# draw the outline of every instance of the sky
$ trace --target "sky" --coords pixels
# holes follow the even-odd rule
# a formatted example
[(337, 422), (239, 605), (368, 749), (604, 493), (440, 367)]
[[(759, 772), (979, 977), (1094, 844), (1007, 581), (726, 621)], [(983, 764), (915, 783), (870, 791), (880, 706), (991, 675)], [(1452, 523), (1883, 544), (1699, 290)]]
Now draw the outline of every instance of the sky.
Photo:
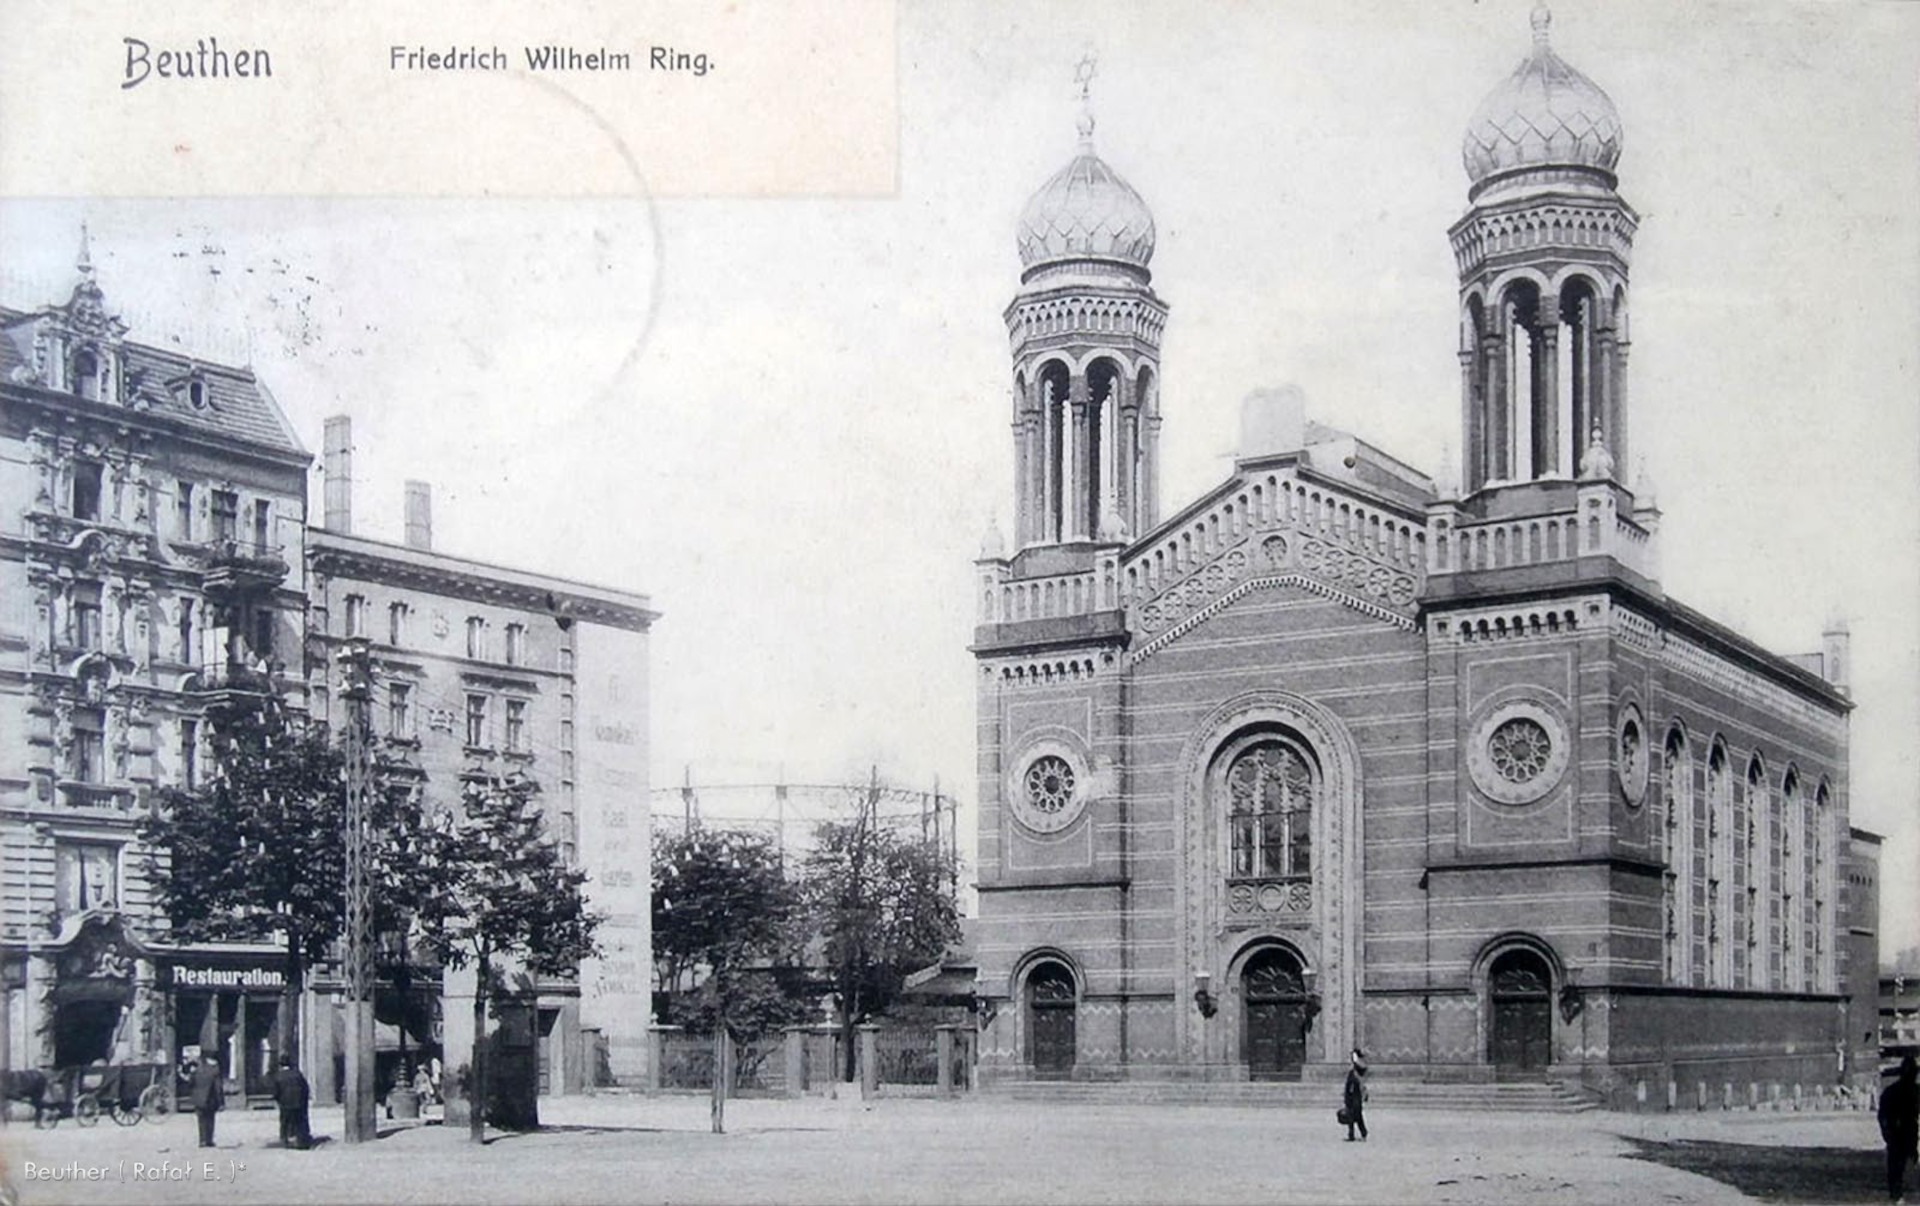
[[(965, 2), (903, 4), (899, 16), (900, 162), (893, 196), (853, 199), (11, 201), (0, 206), (0, 301), (20, 307), (65, 297), (83, 219), (104, 289), (141, 338), (253, 364), (316, 453), (327, 414), (354, 417), (357, 531), (398, 540), (404, 479), (432, 481), (438, 548), (645, 592), (661, 613), (652, 650), (654, 783), (866, 778), (974, 795), (971, 564), (990, 516), (1011, 528), (1010, 368), (1002, 312), (1018, 282), (1013, 226), (1025, 199), (1074, 152), (1075, 63), (1093, 48), (1097, 149), (1145, 198), (1159, 225), (1153, 284), (1172, 311), (1164, 343), (1163, 495), (1168, 512), (1227, 475), (1244, 395), (1288, 382), (1304, 388), (1310, 417), (1352, 431), (1429, 472), (1459, 452), (1455, 271), (1445, 232), (1467, 204), (1458, 144), (1468, 116), (1529, 49), (1529, 0), (1333, 5), (1254, 0), (1210, 6)], [(1635, 456), (1659, 491), (1666, 590), (1781, 653), (1812, 651), (1827, 620), (1845, 617), (1853, 639), (1852, 822), (1885, 834), (1883, 947), (1920, 943), (1920, 145), (1920, 5), (1565, 2), (1554, 9), (1554, 47), (1611, 95), (1626, 126), (1620, 191), (1638, 211), (1630, 378)]]

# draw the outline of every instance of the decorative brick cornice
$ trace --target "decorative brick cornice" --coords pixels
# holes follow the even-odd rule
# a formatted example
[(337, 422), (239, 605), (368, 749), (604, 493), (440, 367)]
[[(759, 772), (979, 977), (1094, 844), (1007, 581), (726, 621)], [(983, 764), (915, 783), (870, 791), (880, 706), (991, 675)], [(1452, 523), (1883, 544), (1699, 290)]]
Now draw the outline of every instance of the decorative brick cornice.
[(1253, 591), (1296, 587), (1318, 595), (1408, 632), (1414, 631), (1417, 625), (1413, 619), (1301, 573), (1255, 577), (1237, 584), (1152, 639), (1131, 655), (1130, 663), (1136, 665), (1155, 654)]

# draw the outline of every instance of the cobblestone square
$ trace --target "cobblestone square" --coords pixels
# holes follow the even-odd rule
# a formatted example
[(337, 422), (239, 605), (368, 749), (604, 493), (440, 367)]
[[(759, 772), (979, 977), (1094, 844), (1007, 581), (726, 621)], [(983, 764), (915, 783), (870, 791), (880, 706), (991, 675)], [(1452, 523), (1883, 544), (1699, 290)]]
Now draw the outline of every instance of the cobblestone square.
[[(1542, 1115), (1389, 1110), (1370, 1113), (1371, 1141), (1346, 1143), (1328, 1108), (1265, 1109), (1193, 1106), (1081, 1106), (999, 1100), (825, 1099), (730, 1102), (727, 1135), (711, 1135), (703, 1097), (601, 1097), (543, 1102), (544, 1131), (469, 1145), (464, 1131), (433, 1125), (390, 1130), (376, 1143), (351, 1148), (341, 1143), (338, 1109), (316, 1112), (315, 1133), (332, 1138), (309, 1152), (280, 1150), (272, 1112), (227, 1112), (213, 1152), (196, 1150), (190, 1115), (132, 1127), (34, 1129), (16, 1122), (4, 1135), (6, 1175), (20, 1203), (323, 1203), (448, 1202), (897, 1203), (1567, 1203), (1872, 1202), (1882, 1197), (1878, 1136), (1870, 1114)], [(76, 1169), (99, 1170), (99, 1180), (46, 1179)]]

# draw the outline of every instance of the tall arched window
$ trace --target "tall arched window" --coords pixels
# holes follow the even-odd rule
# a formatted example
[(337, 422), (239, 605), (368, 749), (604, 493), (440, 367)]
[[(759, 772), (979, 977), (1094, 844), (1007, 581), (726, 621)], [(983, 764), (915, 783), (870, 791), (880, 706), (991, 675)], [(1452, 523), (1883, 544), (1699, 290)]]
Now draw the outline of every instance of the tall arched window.
[(1802, 991), (1804, 987), (1801, 945), (1801, 910), (1804, 906), (1805, 862), (1804, 816), (1797, 770), (1789, 768), (1784, 779), (1779, 812), (1781, 833), (1780, 890), (1778, 898), (1781, 976), (1777, 986), (1786, 991)]
[(1307, 879), (1312, 872), (1312, 817), (1319, 790), (1319, 773), (1310, 755), (1301, 746), (1278, 734), (1255, 737), (1230, 753), (1224, 779), (1230, 836), (1229, 875), (1234, 878)]
[(1070, 380), (1066, 366), (1054, 360), (1042, 369), (1036, 383), (1041, 419), (1041, 541), (1056, 542), (1067, 538), (1066, 516), (1068, 504), (1064, 496), (1072, 475), (1068, 472), (1069, 442), (1072, 434), (1068, 418)]
[(1664, 746), (1662, 795), (1663, 799), (1666, 865), (1663, 880), (1664, 951), (1666, 979), (1671, 983), (1685, 983), (1690, 977), (1693, 885), (1693, 798), (1690, 762), (1684, 733), (1676, 727), (1669, 733)]
[(1724, 745), (1716, 740), (1709, 754), (1706, 782), (1706, 978), (1709, 985), (1724, 987), (1731, 984), (1734, 943), (1734, 869), (1732, 863), (1732, 788)]
[(1810, 987), (1811, 991), (1832, 992), (1836, 987), (1833, 944), (1829, 930), (1833, 918), (1834, 858), (1839, 837), (1834, 832), (1830, 787), (1823, 781), (1816, 790), (1811, 813), (1810, 868), (1810, 898), (1813, 904), (1809, 947), (1812, 967)]
[(1771, 965), (1774, 940), (1771, 933), (1772, 871), (1771, 805), (1762, 762), (1757, 753), (1750, 761), (1745, 783), (1745, 816), (1749, 861), (1746, 896), (1748, 987), (1765, 988), (1773, 986), (1776, 973)]

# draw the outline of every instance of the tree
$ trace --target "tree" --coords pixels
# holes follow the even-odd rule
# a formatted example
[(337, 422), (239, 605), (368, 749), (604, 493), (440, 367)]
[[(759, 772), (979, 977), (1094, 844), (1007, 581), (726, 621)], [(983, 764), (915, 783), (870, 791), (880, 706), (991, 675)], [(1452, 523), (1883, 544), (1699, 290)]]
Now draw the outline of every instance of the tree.
[[(282, 941), (287, 952), (279, 1031), (283, 1054), (293, 1054), (292, 1027), (307, 968), (323, 957), (343, 930), (345, 913), (344, 877), (345, 759), (320, 726), (297, 723), (272, 692), (230, 698), (206, 713), (211, 759), (207, 785), (200, 790), (163, 789), (139, 830), (148, 851), (146, 869), (175, 936), (192, 941)], [(376, 926), (394, 929), (417, 900), (422, 882), (418, 804), (408, 795), (377, 793), (368, 852), (374, 882), (383, 885), (373, 913)]]
[(587, 909), (582, 891), (587, 873), (567, 866), (555, 843), (544, 832), (536, 781), (518, 774), (473, 781), (464, 784), (460, 809), (438, 814), (429, 830), (428, 861), (431, 883), (418, 912), (423, 945), (446, 967), (476, 969), (470, 1063), (469, 1124), (472, 1141), (483, 1142), (488, 1088), (484, 1049), (487, 1006), (500, 992), (495, 980), (499, 962), (513, 959), (537, 975), (576, 973), (579, 962), (599, 954), (593, 935), (602, 918)]
[(955, 877), (954, 860), (936, 845), (879, 825), (869, 805), (853, 822), (826, 822), (816, 829), (816, 844), (805, 860), (802, 877), (809, 923), (830, 976), (841, 1033), (847, 1080), (855, 1077), (854, 1027), (868, 1016), (884, 1012), (899, 995), (906, 976), (937, 961), (960, 934), (957, 906), (949, 888)]
[(763, 835), (701, 828), (678, 834), (656, 834), (653, 847), (653, 944), (659, 984), (672, 995), (672, 1017), (692, 1030), (714, 1034), (713, 1125), (715, 1133), (723, 1131), (727, 1063), (734, 1032), (757, 1034), (803, 1017), (807, 1009), (774, 965), (788, 946), (798, 901), (774, 844)]

